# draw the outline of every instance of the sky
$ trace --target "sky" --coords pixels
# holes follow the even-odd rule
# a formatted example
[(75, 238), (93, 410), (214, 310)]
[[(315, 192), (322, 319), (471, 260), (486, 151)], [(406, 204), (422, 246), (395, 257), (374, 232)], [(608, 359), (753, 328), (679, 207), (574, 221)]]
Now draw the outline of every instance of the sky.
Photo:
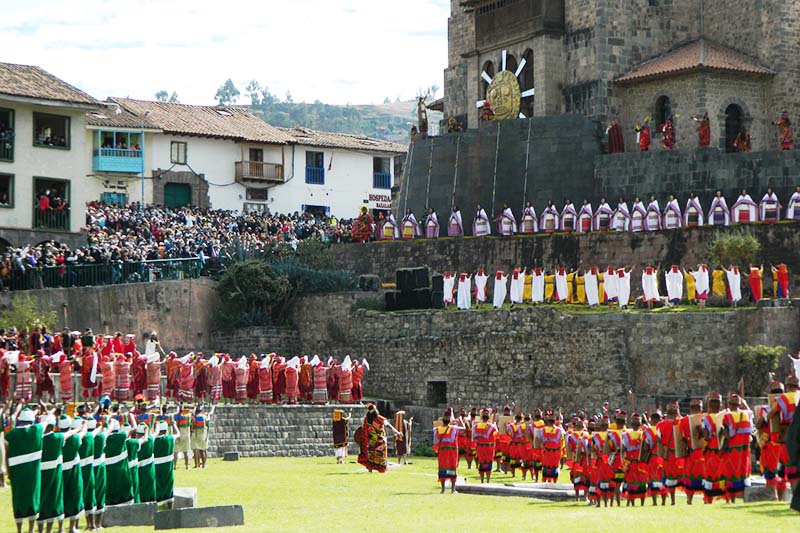
[(385, 98), (412, 99), (422, 87), (441, 84), (447, 61), (447, 20), (450, 0), (260, 0), (227, 0), (212, 2), (205, 0), (10, 0), (4, 3), (0, 26), (0, 62), (37, 65), (100, 100), (109, 96), (154, 99), (157, 91), (177, 92), (181, 104), (214, 104), (217, 88), (230, 77), (242, 93), (238, 103), (249, 103), (242, 89), (253, 78), (283, 100), (289, 90), (294, 101), (352, 104), (382, 103)]

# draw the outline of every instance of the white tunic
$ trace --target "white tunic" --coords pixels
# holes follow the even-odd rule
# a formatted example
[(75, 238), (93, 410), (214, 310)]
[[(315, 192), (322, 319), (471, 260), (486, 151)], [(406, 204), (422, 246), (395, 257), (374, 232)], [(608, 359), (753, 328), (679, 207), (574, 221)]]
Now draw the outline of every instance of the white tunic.
[(669, 301), (674, 303), (682, 301), (684, 277), (682, 272), (670, 269), (665, 276), (667, 288), (667, 292)]
[(532, 302), (537, 303), (542, 303), (544, 300), (544, 295), (545, 279), (544, 272), (540, 272), (537, 274), (534, 270), (532, 281)]
[(501, 308), (505, 300), (507, 293), (507, 286), (508, 276), (502, 276), (499, 281), (495, 276), (494, 292), (493, 293), (493, 306), (496, 308)]
[(520, 272), (515, 279), (513, 275), (511, 276), (510, 289), (510, 297), (511, 303), (522, 303), (523, 299), (524, 281), (524, 275)]
[(726, 275), (729, 286), (731, 297), (731, 301), (736, 302), (740, 301), (742, 299), (741, 290), (741, 276), (739, 272), (734, 272), (732, 268), (730, 271), (726, 271)]
[(478, 302), (486, 302), (486, 288), (488, 276), (484, 274), (477, 274), (474, 276), (476, 292), (475, 293), (475, 297)]
[(645, 270), (642, 275), (642, 284), (645, 301), (657, 301), (660, 297), (658, 287), (658, 281), (655, 269), (652, 274), (648, 274)]
[(619, 306), (621, 307), (629, 305), (631, 290), (631, 273), (625, 270), (622, 276), (617, 275), (616, 277), (618, 286), (618, 292)]
[(599, 305), (598, 283), (597, 274), (586, 273), (584, 277), (585, 283), (585, 292), (587, 301), (590, 306)]
[(458, 309), (470, 309), (471, 305), (471, 278), (466, 277), (463, 281), (459, 279), (457, 299), (457, 303)]
[(699, 295), (707, 294), (709, 291), (709, 274), (707, 270), (700, 269), (691, 273), (695, 281), (696, 289), (696, 294)]
[(443, 300), (446, 305), (454, 303), (454, 294), (455, 278), (452, 276), (444, 276), (444, 289)]
[(608, 302), (618, 298), (618, 279), (615, 271), (610, 272), (606, 271), (604, 275), (604, 291), (607, 303)]
[(555, 273), (555, 287), (558, 301), (567, 301), (567, 283), (566, 272), (561, 273)]

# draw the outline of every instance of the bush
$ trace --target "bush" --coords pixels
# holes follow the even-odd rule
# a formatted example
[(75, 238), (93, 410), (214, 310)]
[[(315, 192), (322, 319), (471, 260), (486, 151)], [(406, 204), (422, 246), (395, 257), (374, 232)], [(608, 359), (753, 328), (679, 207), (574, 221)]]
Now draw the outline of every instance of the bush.
[(770, 381), (770, 373), (775, 372), (778, 367), (780, 359), (788, 350), (782, 346), (744, 345), (737, 348), (738, 355), (737, 368), (744, 380), (745, 390), (749, 395), (760, 395), (768, 388)]
[(297, 295), (338, 292), (354, 290), (357, 285), (357, 279), (352, 272), (337, 270), (317, 270), (309, 267), (297, 261), (289, 260), (274, 263), (270, 266), (274, 271), (286, 276)]
[(298, 261), (309, 268), (319, 270), (335, 270), (335, 261), (329, 245), (324, 244), (318, 237), (305, 239), (300, 241), (297, 247), (296, 256)]
[(754, 262), (757, 255), (760, 249), (760, 243), (752, 233), (748, 230), (738, 230), (727, 233), (718, 233), (709, 245), (709, 254), (714, 264), (727, 267), (731, 265), (737, 265), (741, 268), (745, 268)]
[(436, 455), (432, 447), (428, 445), (423, 444), (419, 445), (413, 449), (413, 456), (424, 457), (435, 457)]
[(293, 294), (293, 289), (288, 277), (284, 274), (275, 270), (264, 261), (256, 260), (247, 260), (232, 264), (221, 277), (217, 288), (220, 298), (220, 304), (216, 315), (223, 326), (238, 327), (254, 325), (262, 325), (274, 319), (279, 319), (285, 314), (285, 310)]
[(56, 330), (56, 323), (57, 319), (55, 311), (50, 307), (42, 309), (39, 306), (35, 298), (27, 294), (15, 296), (9, 309), (3, 310), (0, 314), (0, 328), (7, 329), (14, 327), (20, 330), (24, 329), (29, 331), (36, 325), (40, 325), (47, 326), (50, 331)]

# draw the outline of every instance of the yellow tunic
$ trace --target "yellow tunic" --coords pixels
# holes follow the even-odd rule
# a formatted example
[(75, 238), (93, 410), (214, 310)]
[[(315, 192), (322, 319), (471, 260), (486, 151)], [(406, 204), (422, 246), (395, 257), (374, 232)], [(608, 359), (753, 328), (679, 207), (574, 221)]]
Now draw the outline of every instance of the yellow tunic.
[(606, 300), (604, 290), (604, 273), (597, 273), (598, 285), (598, 295), (599, 303), (603, 304)]
[(582, 304), (586, 304), (585, 280), (585, 276), (579, 275), (575, 277), (576, 281), (576, 303)]
[(551, 274), (549, 275), (545, 275), (545, 279), (544, 296), (545, 301), (552, 301), (554, 294), (554, 285), (555, 275)]
[(567, 284), (567, 303), (573, 303), (574, 286), (575, 272), (566, 275)]
[[(778, 298), (778, 273), (777, 271), (773, 271), (772, 275), (773, 279), (773, 285), (772, 283), (773, 289), (773, 298)], [(762, 287), (762, 291), (763, 293), (763, 289)]]
[(720, 297), (725, 298), (727, 294), (726, 290), (725, 277), (725, 271), (718, 269), (712, 270), (712, 285), (711, 289), (713, 295)]
[(523, 300), (523, 302), (532, 302), (532, 278), (533, 278), (532, 274), (525, 274), (524, 277)]
[(687, 272), (684, 276), (687, 292), (686, 290), (687, 298), (688, 302), (693, 302), (696, 298), (696, 285), (695, 280), (692, 274)]

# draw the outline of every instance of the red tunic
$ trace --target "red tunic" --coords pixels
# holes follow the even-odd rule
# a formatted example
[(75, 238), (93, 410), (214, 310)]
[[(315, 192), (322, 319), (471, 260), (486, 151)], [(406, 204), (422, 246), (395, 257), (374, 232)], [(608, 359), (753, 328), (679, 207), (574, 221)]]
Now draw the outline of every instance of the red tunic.
[(260, 362), (256, 360), (256, 358), (251, 356), (251, 359), (249, 364), (247, 382), (247, 397), (252, 400), (257, 400), (260, 391), (259, 378), (259, 374)]
[(624, 465), (625, 472), (624, 477), (625, 495), (628, 500), (642, 499), (646, 498), (648, 485), (648, 470), (646, 465), (640, 464), (639, 460), (642, 446), (644, 439), (644, 432), (641, 430), (631, 430), (624, 433), (622, 437), (622, 450), (624, 453)]
[(745, 481), (749, 476), (751, 471), (751, 459), (749, 447), (752, 426), (747, 412), (741, 411), (727, 412), (723, 418), (722, 424), (730, 435), (727, 442), (727, 448), (723, 455), (726, 477), (726, 491), (729, 497), (740, 497), (744, 495)]
[(61, 401), (66, 403), (74, 401), (74, 388), (72, 376), (72, 365), (70, 361), (66, 359), (66, 355), (63, 355), (59, 367), (59, 376)]
[(649, 151), (649, 147), (651, 143), (651, 133), (649, 127), (644, 126), (639, 133), (639, 147), (642, 152)]
[(704, 478), (703, 482), (704, 494), (704, 503), (710, 503), (716, 498), (720, 498), (725, 496), (724, 465), (722, 458), (722, 452), (717, 435), (718, 426), (716, 420), (717, 414), (708, 414), (703, 417), (702, 424), (704, 429), (709, 435), (709, 437), (704, 451)]
[(131, 367), (131, 363), (122, 356), (120, 356), (114, 365), (116, 379), (114, 393), (114, 399), (118, 401), (127, 401), (131, 399), (130, 390), (131, 381), (130, 377)]
[(208, 393), (208, 362), (204, 359), (198, 358), (194, 364), (195, 382), (194, 390), (195, 394), (198, 399), (204, 399)]
[(236, 401), (240, 403), (244, 402), (247, 397), (247, 390), (248, 370), (248, 366), (241, 367), (237, 365), (234, 368), (235, 394)]
[(286, 389), (287, 403), (292, 404), (296, 404), (299, 394), (299, 376), (298, 369), (293, 366), (287, 366), (285, 370), (285, 377)]
[(177, 380), (179, 391), (179, 397), (182, 402), (192, 402), (194, 399), (194, 390), (195, 382), (194, 367), (192, 361), (188, 361), (185, 363), (179, 363), (176, 369), (177, 374)]
[(93, 352), (89, 351), (81, 358), (81, 386), (84, 390), (82, 395), (86, 398), (90, 396), (97, 396), (98, 394), (97, 388), (99, 384), (97, 381), (93, 382), (91, 380), (91, 376), (92, 370), (96, 356)]
[(351, 394), (353, 402), (358, 403), (363, 399), (362, 382), (363, 377), (365, 369), (363, 365), (355, 365), (352, 371), (352, 389)]
[(28, 402), (32, 400), (32, 389), (33, 377), (31, 369), (31, 363), (27, 360), (23, 354), (20, 354), (16, 372), (17, 381), (16, 383), (15, 398), (17, 401)]
[(352, 403), (352, 370), (344, 370), (340, 367), (338, 379), (338, 389), (339, 387), (338, 399), (340, 403), (347, 404)]
[[(133, 389), (134, 395), (142, 393), (147, 389), (146, 356), (134, 352), (134, 356), (132, 364), (133, 382)], [(128, 354), (133, 352), (124, 352)]]
[(688, 444), (688, 449), (691, 451), (685, 459), (683, 472), (684, 476), (681, 485), (686, 494), (694, 494), (703, 490), (704, 463), (703, 456), (703, 449), (699, 448), (695, 450), (691, 450), (691, 436), (692, 430), (689, 417), (683, 417), (679, 422), (678, 426), (680, 435)]
[(433, 446), (438, 458), (438, 478), (441, 483), (447, 480), (455, 480), (457, 476), (457, 469), (459, 459), (457, 441), (460, 432), (460, 428), (454, 425), (434, 427), (433, 436)]
[(223, 367), (220, 365), (208, 365), (208, 379), (210, 394), (210, 399), (213, 403), (220, 399), (222, 391), (222, 382), (221, 373)]
[(285, 371), (287, 367), (286, 363), (282, 359), (274, 363), (272, 368), (273, 388), (273, 394), (274, 402), (279, 403), (282, 401), (282, 396), (286, 394), (286, 378)]
[(306, 400), (311, 400), (313, 388), (313, 372), (310, 363), (305, 363), (301, 365), (299, 375), (299, 390), (301, 399)]
[(668, 492), (673, 493), (683, 477), (683, 473), (684, 459), (676, 457), (675, 450), (674, 433), (673, 426), (677, 421), (666, 419), (660, 422), (657, 426), (657, 430), (659, 437), (659, 441), (664, 451), (663, 457), (665, 456), (664, 470), (665, 478), (665, 488)]
[(113, 362), (104, 358), (100, 363), (99, 366), (102, 373), (102, 379), (101, 384), (102, 394), (112, 396), (116, 385), (116, 378), (114, 364)]
[(260, 403), (268, 404), (273, 403), (273, 386), (270, 366), (259, 367), (259, 399)]
[(161, 367), (162, 363), (157, 360), (146, 364), (147, 400), (154, 401), (158, 400), (160, 395), (161, 371)]
[(37, 395), (41, 396), (44, 391), (52, 395), (54, 392), (54, 384), (50, 375), (50, 371), (52, 370), (52, 362), (50, 356), (45, 355), (37, 357), (32, 363), (32, 366), (35, 376), (37, 388)]
[(222, 396), (227, 399), (234, 399), (236, 395), (236, 389), (234, 371), (236, 364), (226, 355), (221, 365), (221, 374)]
[(711, 134), (710, 121), (704, 117), (700, 122), (698, 129), (699, 145), (701, 147), (709, 147), (711, 140)]
[(553, 426), (550, 427), (546, 426), (541, 429), (540, 438), (543, 450), (542, 455), (542, 481), (555, 483), (558, 479), (561, 456), (562, 444), (564, 437), (564, 431), (561, 427)]
[(493, 423), (481, 421), (473, 425), (472, 436), (473, 440), (476, 444), (477, 459), (479, 472), (491, 472), (493, 467), (493, 463), (495, 456), (495, 451), (498, 432), (497, 428)]

